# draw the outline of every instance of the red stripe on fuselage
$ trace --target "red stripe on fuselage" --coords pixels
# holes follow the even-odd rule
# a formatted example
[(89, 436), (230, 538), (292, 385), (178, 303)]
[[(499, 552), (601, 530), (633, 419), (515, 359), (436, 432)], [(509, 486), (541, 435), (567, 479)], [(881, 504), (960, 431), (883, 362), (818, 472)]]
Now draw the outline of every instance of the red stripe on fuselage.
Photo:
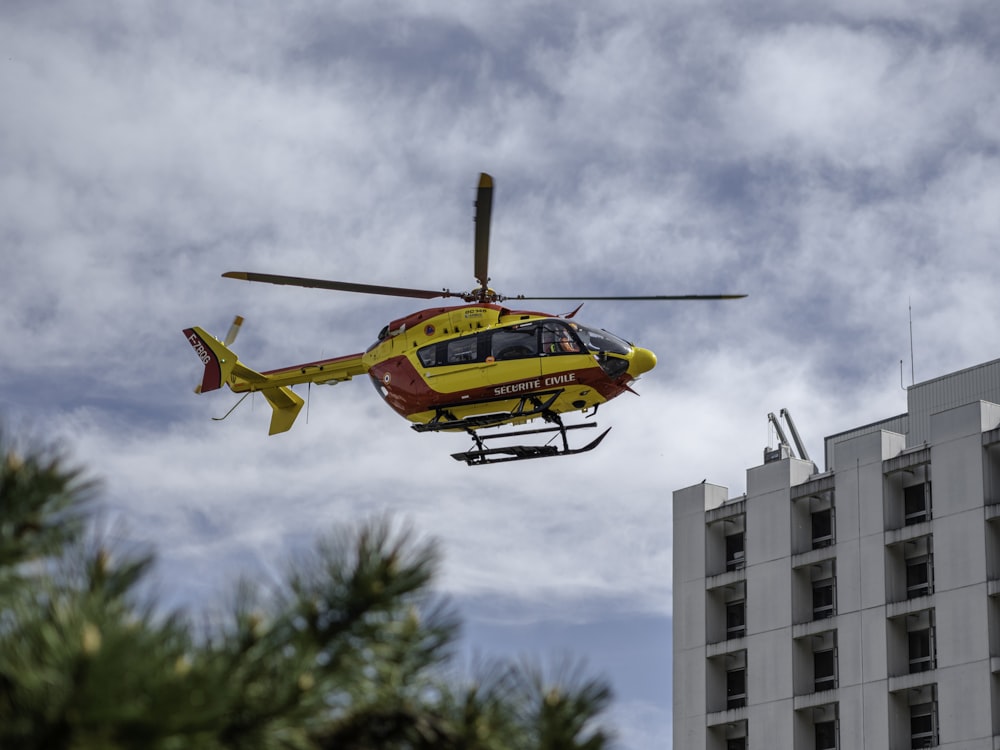
[(446, 406), (469, 405), (505, 399), (515, 399), (537, 392), (550, 392), (560, 388), (591, 388), (598, 392), (604, 400), (609, 400), (627, 391), (628, 376), (622, 376), (618, 382), (610, 379), (599, 366), (542, 375), (453, 392), (441, 392), (431, 388), (406, 356), (396, 356), (371, 367), (369, 374), (391, 408), (404, 417)]
[(260, 374), (267, 376), (282, 374), (304, 368), (321, 367), (338, 364), (347, 361), (359, 359), (363, 356), (361, 352), (356, 354), (346, 355), (328, 359), (319, 360), (271, 370), (263, 371)]

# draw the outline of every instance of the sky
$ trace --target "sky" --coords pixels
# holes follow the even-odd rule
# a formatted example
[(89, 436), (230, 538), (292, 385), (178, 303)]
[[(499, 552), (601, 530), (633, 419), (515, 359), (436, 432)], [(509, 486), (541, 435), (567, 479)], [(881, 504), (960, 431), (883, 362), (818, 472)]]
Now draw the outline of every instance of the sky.
[[(332, 526), (388, 514), (440, 542), (445, 561), (438, 588), (461, 610), (466, 653), (541, 661), (569, 654), (610, 680), (617, 698), (611, 715), (623, 750), (671, 748), (672, 633), (671, 492), (706, 479), (741, 495), (746, 473), (776, 441), (766, 415), (787, 408), (822, 471), (823, 437), (906, 411), (906, 385), (998, 358), (1000, 202), (1000, 18), (992, 1), (842, 0), (825, 3), (615, 0), (475, 2), (360, 0), (165, 3), (148, 0), (6, 0), (0, 11), (0, 417), (6, 430), (63, 440), (73, 458), (103, 480), (103, 514), (123, 538), (158, 551), (157, 584), (170, 606), (207, 607), (240, 576), (273, 581), (290, 555)], [(194, 395), (202, 370), (180, 330), (196, 324), (223, 337), (236, 313), (247, 318), (234, 349), (250, 367), (265, 369), (365, 350), (385, 324), (423, 306), (411, 300), (237, 282), (219, 277), (224, 271), (254, 271), (421, 288), (472, 289), (473, 201), (480, 171), (495, 177), (490, 267), (493, 288), (510, 295), (749, 294), (740, 302), (587, 302), (576, 318), (655, 351), (659, 365), (596, 418), (613, 431), (596, 451), (584, 455), (469, 469), (448, 456), (467, 447), (465, 436), (414, 433), (363, 380), (308, 389), (308, 407), (290, 433), (268, 438), (268, 407), (250, 399), (221, 423), (236, 398), (227, 392)], [(543, 310), (566, 314), (576, 304), (556, 302)]]

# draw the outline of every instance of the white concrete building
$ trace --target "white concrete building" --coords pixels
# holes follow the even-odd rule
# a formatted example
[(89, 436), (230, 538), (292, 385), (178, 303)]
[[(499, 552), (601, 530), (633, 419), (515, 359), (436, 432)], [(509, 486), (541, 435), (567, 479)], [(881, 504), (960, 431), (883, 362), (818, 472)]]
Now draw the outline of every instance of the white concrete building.
[(727, 488), (704, 483), (674, 492), (673, 747), (677, 750), (717, 749), (888, 750), (929, 747), (1000, 750), (1000, 359), (908, 388), (908, 413), (825, 438), (825, 472), (787, 445), (765, 455), (765, 463), (747, 470), (746, 495), (730, 498)]

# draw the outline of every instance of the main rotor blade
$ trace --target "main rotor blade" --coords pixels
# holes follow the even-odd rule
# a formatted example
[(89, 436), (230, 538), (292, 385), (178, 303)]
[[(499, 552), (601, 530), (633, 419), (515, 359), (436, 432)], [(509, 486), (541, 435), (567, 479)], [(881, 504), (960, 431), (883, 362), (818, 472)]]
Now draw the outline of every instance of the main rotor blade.
[(489, 238), (490, 231), (493, 188), (493, 180), (491, 176), (485, 173), (481, 173), (477, 192), (475, 222), (475, 237), (474, 274), (482, 289), (487, 289), (489, 280), (488, 273)]
[(227, 272), (222, 274), (223, 277), (257, 282), (341, 291), (390, 296), (424, 299), (430, 299), (442, 297), (463, 297), (463, 295), (446, 290), (440, 291), (435, 291), (336, 281), (249, 272)]
[(714, 295), (651, 295), (629, 296), (546, 296), (520, 295), (504, 298), (511, 300), (543, 300), (566, 301), (662, 301), (679, 300), (683, 301), (692, 300), (728, 300), (746, 298), (747, 294), (718, 294)]

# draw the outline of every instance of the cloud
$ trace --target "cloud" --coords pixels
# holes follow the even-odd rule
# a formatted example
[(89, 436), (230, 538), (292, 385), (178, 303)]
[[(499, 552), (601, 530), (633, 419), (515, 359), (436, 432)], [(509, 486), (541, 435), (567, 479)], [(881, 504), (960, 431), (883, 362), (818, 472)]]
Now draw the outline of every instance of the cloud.
[[(997, 328), (998, 157), (997, 24), (987, 3), (762, 3), (476, 4), (363, 2), (261, 2), (251, 8), (176, 8), (147, 3), (11, 3), (0, 23), (0, 84), (14, 103), (0, 120), (0, 232), (4, 262), (0, 285), (0, 418), (68, 439), (79, 457), (108, 482), (106, 502), (136, 541), (160, 548), (162, 584), (175, 602), (201, 602), (238, 573), (272, 576), (283, 557), (329, 525), (388, 509), (444, 543), (444, 589), (465, 601), (492, 602), (485, 616), (507, 624), (592, 622), (608, 609), (666, 620), (670, 613), (670, 492), (706, 478), (738, 495), (769, 441), (768, 412), (790, 409), (813, 459), (822, 465), (823, 436), (905, 411), (912, 318), (915, 378), (924, 380), (998, 356), (987, 333)], [(497, 178), (490, 269), (494, 288), (510, 294), (750, 293), (742, 302), (663, 305), (587, 302), (577, 317), (655, 350), (659, 364), (629, 394), (600, 409), (596, 422), (614, 428), (600, 449), (584, 456), (472, 470), (450, 459), (467, 437), (415, 434), (361, 381), (309, 391), (309, 414), (286, 436), (267, 438), (267, 406), (250, 399), (220, 423), (235, 398), (190, 393), (200, 369), (179, 331), (195, 323), (223, 335), (234, 313), (248, 318), (235, 348), (249, 365), (263, 369), (366, 349), (383, 325), (416, 309), (411, 301), (239, 283), (218, 277), (225, 270), (251, 270), (434, 289), (472, 287), (472, 201), (480, 170)], [(642, 747), (664, 722), (639, 696), (626, 710), (631, 747)], [(615, 679), (635, 685), (635, 669)]]

